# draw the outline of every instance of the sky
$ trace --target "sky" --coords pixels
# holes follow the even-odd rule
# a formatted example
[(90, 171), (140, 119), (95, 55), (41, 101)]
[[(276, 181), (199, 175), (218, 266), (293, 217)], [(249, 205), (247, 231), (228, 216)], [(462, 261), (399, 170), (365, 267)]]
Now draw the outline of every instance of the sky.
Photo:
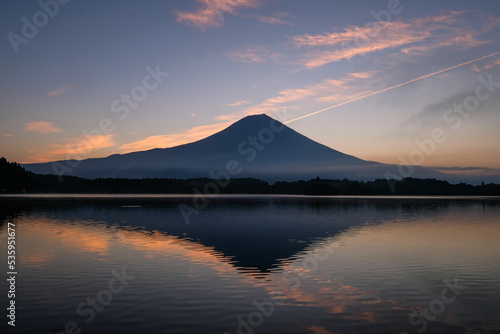
[(432, 167), (443, 172), (475, 174), (500, 174), (500, 8), (497, 1), (421, 0), (356, 1), (326, 0), (194, 0), (138, 1), (57, 0), (23, 1), (0, 1), (0, 154), (9, 160), (24, 163), (64, 160), (71, 156), (82, 159), (178, 145), (198, 140), (219, 131), (245, 116), (265, 113), (282, 121), (295, 130), (329, 147), (362, 159), (394, 164), (407, 163)]

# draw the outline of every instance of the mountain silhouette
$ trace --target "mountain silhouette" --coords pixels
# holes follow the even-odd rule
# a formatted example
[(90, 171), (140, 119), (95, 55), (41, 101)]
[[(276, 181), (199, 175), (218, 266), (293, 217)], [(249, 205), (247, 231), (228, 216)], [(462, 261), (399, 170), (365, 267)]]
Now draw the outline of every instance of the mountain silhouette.
[[(269, 181), (307, 179), (318, 176), (322, 178), (348, 178), (362, 180), (371, 180), (384, 177), (388, 171), (394, 176), (398, 175), (398, 166), (363, 160), (338, 151), (314, 141), (288, 127), (282, 123), (264, 114), (248, 116), (238, 121), (227, 128), (202, 140), (170, 148), (160, 148), (124, 154), (116, 154), (103, 158), (95, 158), (78, 161), (62, 161), (22, 165), (29, 171), (41, 174), (53, 174), (70, 175), (88, 178), (105, 178), (109, 177), (120, 178), (183, 178), (206, 177), (219, 178), (226, 177), (253, 177)], [(442, 177), (446, 175), (424, 168), (415, 167), (411, 177)]]

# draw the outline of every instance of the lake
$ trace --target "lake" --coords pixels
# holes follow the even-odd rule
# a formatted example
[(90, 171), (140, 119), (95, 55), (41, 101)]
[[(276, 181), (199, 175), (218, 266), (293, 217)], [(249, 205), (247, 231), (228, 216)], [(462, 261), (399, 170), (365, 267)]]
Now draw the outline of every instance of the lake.
[[(3, 312), (0, 333), (302, 333), (321, 334), (370, 333), (500, 333), (500, 198), (392, 197), (211, 196), (203, 204), (193, 209), (193, 196), (84, 196), (24, 196), (0, 198), (0, 247), (4, 265), (0, 289)], [(8, 224), (15, 228), (16, 254), (15, 296), (15, 327), (8, 325), (8, 292), (11, 287), (7, 267)], [(194, 211), (186, 218), (186, 207)]]

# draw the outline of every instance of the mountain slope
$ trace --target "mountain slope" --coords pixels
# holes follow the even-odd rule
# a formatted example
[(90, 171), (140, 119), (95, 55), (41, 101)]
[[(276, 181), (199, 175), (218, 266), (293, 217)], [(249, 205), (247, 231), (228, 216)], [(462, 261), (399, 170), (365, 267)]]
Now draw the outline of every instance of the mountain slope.
[[(384, 173), (388, 171), (397, 174), (397, 167), (359, 159), (353, 156), (345, 154), (318, 143), (298, 133), (290, 128), (266, 115), (253, 115), (244, 118), (225, 129), (204, 139), (191, 143), (170, 148), (149, 150), (124, 154), (117, 154), (104, 158), (97, 158), (78, 161), (60, 161), (55, 163), (29, 164), (23, 165), (27, 170), (43, 174), (63, 174), (89, 178), (108, 177), (140, 178), (149, 177), (184, 178), (199, 177), (212, 177), (216, 175), (229, 175), (233, 177), (256, 177), (270, 181), (299, 179), (319, 176), (323, 178), (351, 178), (365, 180), (384, 177)], [(411, 176), (420, 177), (438, 177), (442, 175), (423, 168), (417, 168)]]

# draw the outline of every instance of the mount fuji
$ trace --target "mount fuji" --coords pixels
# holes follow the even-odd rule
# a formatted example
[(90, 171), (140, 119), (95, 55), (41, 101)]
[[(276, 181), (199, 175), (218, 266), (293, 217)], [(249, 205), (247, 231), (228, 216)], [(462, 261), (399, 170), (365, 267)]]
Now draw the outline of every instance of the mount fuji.
[(410, 167), (411, 176), (404, 167), (363, 160), (338, 151), (314, 141), (265, 114), (248, 116), (236, 122), (220, 132), (198, 141), (170, 148), (160, 148), (123, 154), (116, 154), (106, 157), (81, 160), (73, 160), (31, 164), (22, 164), (26, 170), (41, 174), (71, 175), (88, 178), (186, 178), (209, 177), (213, 178), (228, 177), (251, 177), (270, 181), (308, 179), (315, 177), (336, 179), (343, 178), (358, 180), (372, 180), (378, 178), (397, 177), (444, 178), (448, 176), (423, 167)]

